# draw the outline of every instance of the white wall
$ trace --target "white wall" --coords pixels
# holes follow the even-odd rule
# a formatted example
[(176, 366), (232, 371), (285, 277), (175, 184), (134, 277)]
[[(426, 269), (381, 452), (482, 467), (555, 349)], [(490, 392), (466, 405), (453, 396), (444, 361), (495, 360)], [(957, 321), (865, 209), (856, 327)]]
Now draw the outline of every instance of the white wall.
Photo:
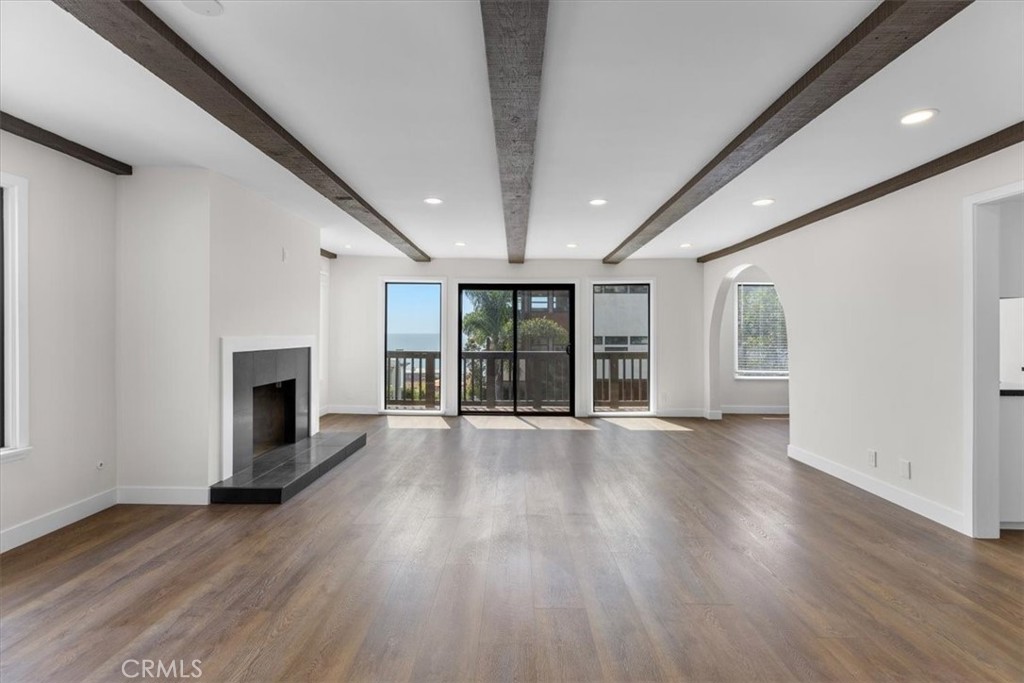
[(210, 430), (207, 484), (220, 481), (220, 400), (221, 358), (220, 341), (222, 336), (319, 336), (319, 279), (319, 229), (231, 180), (217, 174), (211, 174), (209, 335), (207, 339), (211, 370), (208, 380)]
[[(22, 460), (0, 464), (0, 548), (4, 549), (112, 504), (117, 468), (115, 445), (114, 322), (115, 180), (111, 174), (4, 132), (0, 134), (0, 170), (28, 179), (30, 407), (32, 452)], [(100, 460), (106, 464), (103, 470), (95, 467)]]
[(194, 492), (208, 484), (206, 463), (209, 439), (209, 399), (207, 389), (211, 372), (210, 348), (210, 172), (196, 169), (137, 168), (132, 176), (121, 178), (118, 195), (117, 332), (119, 485), (134, 492), (125, 499), (135, 502), (157, 502), (159, 495), (170, 496), (175, 489)]
[[(719, 384), (721, 407), (723, 413), (787, 413), (789, 405), (789, 388), (787, 379), (737, 379), (735, 369), (735, 347), (736, 289), (734, 284), (729, 290), (725, 303), (724, 313), (719, 342), (720, 350)], [(770, 283), (772, 278), (760, 268), (754, 266), (745, 270), (737, 276), (735, 283), (749, 282)]]
[(1018, 297), (1024, 297), (1024, 197), (1016, 198), (998, 203), (1000, 227), (1000, 298)]
[[(955, 528), (964, 529), (965, 437), (964, 337), (963, 198), (1020, 180), (1024, 145), (1017, 145), (940, 176), (768, 242), (705, 264), (705, 310), (711, 310), (718, 285), (729, 271), (743, 264), (756, 264), (772, 275), (786, 309), (790, 353), (791, 455)], [(912, 461), (912, 480), (900, 479), (896, 465), (899, 457)], [(878, 449), (879, 468), (869, 469), (866, 450)]]
[[(533, 261), (517, 266), (503, 261), (439, 259), (422, 265), (403, 258), (340, 257), (331, 262), (330, 331), (332, 342), (329, 373), (329, 408), (335, 412), (376, 412), (379, 408), (383, 324), (382, 311), (382, 278), (446, 278), (443, 365), (454, 369), (457, 346), (457, 282), (545, 281), (551, 283), (577, 283), (577, 376), (584, 376), (592, 339), (587, 291), (590, 279), (655, 279), (653, 320), (657, 410), (662, 415), (702, 414), (702, 392), (701, 267), (692, 260), (632, 260), (615, 267), (586, 261)], [(443, 378), (446, 412), (453, 413), (457, 407), (454, 372), (446, 371)], [(584, 389), (576, 393), (580, 415), (589, 410), (589, 395)]]

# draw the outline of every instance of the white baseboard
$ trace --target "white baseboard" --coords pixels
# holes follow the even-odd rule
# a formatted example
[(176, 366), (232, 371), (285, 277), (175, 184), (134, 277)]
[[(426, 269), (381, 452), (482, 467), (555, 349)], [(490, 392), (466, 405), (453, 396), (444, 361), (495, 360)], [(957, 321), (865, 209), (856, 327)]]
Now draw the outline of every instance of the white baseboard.
[(374, 415), (382, 413), (379, 407), (370, 405), (327, 405), (322, 407), (321, 411), (321, 415), (328, 414), (372, 414)]
[(883, 481), (790, 444), (787, 449), (788, 457), (821, 471), (942, 525), (970, 536), (972, 531), (965, 529), (965, 515), (960, 512)]
[(182, 505), (209, 505), (209, 487), (153, 487), (129, 486), (127, 487), (119, 487), (117, 494), (117, 503), (122, 504)]
[(1009, 522), (1005, 521), (1000, 523), (1000, 528), (1006, 530), (1024, 530), (1024, 522)]
[(702, 412), (703, 417), (708, 420), (723, 420), (723, 414), (721, 410), (707, 410)]
[[(658, 417), (675, 418), (700, 417), (704, 417), (704, 411), (701, 409), (669, 409), (667, 410), (658, 410), (656, 414)], [(623, 413), (623, 416), (628, 416), (628, 413)]]
[(0, 531), (0, 552), (4, 552), (55, 531), (117, 504), (117, 489), (112, 488), (77, 502)]
[(727, 414), (759, 414), (782, 415), (788, 415), (790, 411), (788, 406), (761, 406), (739, 405), (723, 405), (720, 413)]

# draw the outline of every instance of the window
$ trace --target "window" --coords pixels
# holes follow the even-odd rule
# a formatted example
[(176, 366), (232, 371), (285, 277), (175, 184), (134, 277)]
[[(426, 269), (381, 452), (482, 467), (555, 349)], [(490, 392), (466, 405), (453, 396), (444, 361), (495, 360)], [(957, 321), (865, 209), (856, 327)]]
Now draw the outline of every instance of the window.
[(593, 356), (593, 407), (595, 412), (645, 412), (651, 410), (650, 393), (651, 388), (650, 351), (650, 284), (599, 284), (593, 286), (593, 333), (595, 341)]
[(389, 410), (440, 410), (442, 374), (441, 361), (442, 284), (438, 282), (427, 283), (415, 282), (387, 282), (385, 286), (385, 374), (384, 409)]
[(0, 211), (2, 234), (0, 253), (2, 290), (0, 294), (0, 312), (2, 339), (2, 361), (0, 367), (2, 378), (2, 441), (0, 451), (0, 462), (7, 462), (23, 458), (30, 452), (29, 430), (28, 379), (28, 347), (27, 206), (28, 180), (0, 172)]
[(774, 285), (767, 283), (738, 283), (736, 293), (736, 376), (741, 377), (788, 378), (788, 346), (785, 316)]

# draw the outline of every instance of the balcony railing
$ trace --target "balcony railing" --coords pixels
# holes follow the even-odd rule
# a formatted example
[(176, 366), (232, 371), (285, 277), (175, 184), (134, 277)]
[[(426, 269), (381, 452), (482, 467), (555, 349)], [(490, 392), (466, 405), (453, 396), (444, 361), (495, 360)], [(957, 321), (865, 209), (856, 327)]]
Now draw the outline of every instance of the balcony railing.
[[(649, 360), (647, 352), (594, 352), (593, 394), (595, 410), (646, 410), (649, 406)], [(438, 409), (440, 404), (441, 360), (438, 351), (388, 351), (386, 355), (387, 371), (385, 393), (385, 407), (389, 409)], [(460, 373), (460, 402), (463, 409), (483, 411), (511, 410), (515, 404), (512, 366), (514, 357), (512, 351), (464, 351), (462, 355)], [(519, 408), (539, 412), (570, 408), (570, 369), (564, 351), (520, 351), (518, 355), (519, 369)]]
[(639, 410), (649, 410), (649, 354), (645, 352), (594, 352), (594, 406), (596, 411)]
[(571, 392), (569, 358), (563, 350), (553, 351), (520, 351), (515, 355), (518, 359), (518, 402), (514, 395), (515, 387), (512, 370), (515, 354), (510, 351), (475, 351), (462, 353), (460, 400), (463, 409), (472, 411), (511, 410), (517, 403), (520, 410), (544, 412), (569, 409)]
[(386, 362), (385, 409), (412, 409), (435, 410), (439, 408), (440, 390), (440, 351), (386, 351)]

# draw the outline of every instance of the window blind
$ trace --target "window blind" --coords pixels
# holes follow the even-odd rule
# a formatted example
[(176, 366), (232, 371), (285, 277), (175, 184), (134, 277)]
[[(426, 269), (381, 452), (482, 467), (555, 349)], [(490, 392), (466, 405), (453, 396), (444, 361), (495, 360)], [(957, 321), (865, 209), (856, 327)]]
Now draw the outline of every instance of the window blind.
[(774, 285), (766, 284), (738, 283), (737, 288), (736, 349), (736, 374), (743, 376), (760, 376), (775, 377), (788, 375), (788, 345), (785, 316)]

